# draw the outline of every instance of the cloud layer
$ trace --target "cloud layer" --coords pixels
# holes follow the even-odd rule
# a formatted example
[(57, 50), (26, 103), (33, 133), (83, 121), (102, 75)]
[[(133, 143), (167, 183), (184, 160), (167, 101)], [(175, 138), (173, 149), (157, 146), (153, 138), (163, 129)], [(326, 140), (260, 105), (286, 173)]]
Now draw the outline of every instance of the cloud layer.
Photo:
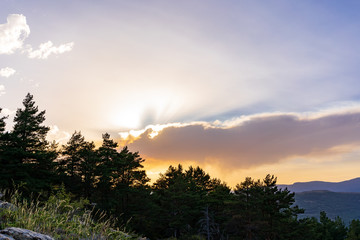
[(33, 50), (30, 45), (28, 51), (28, 56), (29, 58), (46, 59), (52, 54), (60, 54), (71, 51), (73, 47), (74, 43), (72, 42), (64, 44), (62, 44), (56, 47), (53, 44), (51, 41), (47, 41), (49, 42), (42, 43), (37, 50)]
[(14, 69), (8, 67), (0, 69), (0, 77), (5, 77), (7, 78), (15, 74), (16, 71)]
[(153, 138), (147, 136), (153, 131), (149, 129), (128, 145), (131, 149), (139, 151), (147, 157), (162, 160), (172, 160), (180, 162), (191, 161), (202, 163), (213, 163), (228, 168), (248, 168), (268, 164), (276, 163), (293, 157), (308, 156), (312, 154), (328, 154), (338, 146), (360, 144), (360, 112), (352, 113), (330, 114), (325, 116), (304, 118), (294, 114), (283, 114), (255, 116), (230, 127), (222, 127), (201, 123), (179, 126), (172, 126), (165, 128)]
[[(30, 28), (28, 24), (24, 15), (20, 14), (9, 14), (7, 18), (7, 22), (3, 24), (0, 24), (0, 55), (3, 54), (9, 55), (14, 54), (18, 49), (20, 54), (28, 54), (28, 58), (46, 59), (52, 54), (56, 55), (71, 51), (73, 47), (74, 43), (72, 42), (56, 46), (50, 41), (43, 43), (39, 45), (39, 49), (33, 50), (32, 46), (28, 44), (25, 49), (23, 46), (25, 41), (28, 37), (30, 33)], [(0, 68), (0, 77), (4, 77), (7, 78), (15, 74), (16, 70), (9, 67)], [(5, 94), (5, 86), (0, 84), (0, 96)]]
[[(30, 28), (26, 21), (26, 17), (21, 14), (9, 14), (7, 18), (7, 23), (3, 24), (0, 24), (0, 54), (13, 54), (17, 50), (22, 49), (25, 39), (29, 36), (30, 32)], [(60, 44), (59, 46), (55, 46), (51, 41), (49, 41), (40, 44), (38, 50), (34, 50), (30, 44), (26, 46), (27, 49), (22, 53), (27, 53), (29, 58), (47, 59), (49, 55), (54, 54), (60, 54), (71, 51), (73, 47), (74, 43), (72, 42), (64, 44)]]
[(24, 40), (28, 37), (30, 33), (30, 29), (26, 22), (26, 16), (19, 14), (10, 14), (7, 18), (7, 23), (3, 24), (0, 24), (0, 54), (13, 54), (17, 49), (21, 49), (23, 45)]

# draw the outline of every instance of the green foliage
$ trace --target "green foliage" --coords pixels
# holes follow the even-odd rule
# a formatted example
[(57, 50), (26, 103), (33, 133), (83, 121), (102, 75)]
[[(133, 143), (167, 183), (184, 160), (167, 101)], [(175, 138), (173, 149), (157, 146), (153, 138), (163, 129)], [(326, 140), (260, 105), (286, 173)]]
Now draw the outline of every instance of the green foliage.
[(66, 145), (62, 146), (61, 155), (58, 162), (57, 172), (60, 179), (69, 191), (74, 193), (79, 197), (85, 197), (97, 203), (97, 208), (106, 211), (110, 214), (121, 216), (122, 220), (126, 221), (130, 220), (135, 222), (135, 228), (139, 224), (144, 222), (140, 213), (142, 211), (148, 211), (142, 207), (148, 205), (143, 203), (143, 199), (148, 198), (150, 192), (145, 184), (149, 181), (141, 163), (144, 161), (137, 152), (130, 152), (126, 146), (119, 152), (117, 143), (111, 139), (109, 134), (103, 134), (103, 144), (96, 150), (93, 142), (87, 142), (80, 132), (75, 132)]
[(0, 212), (1, 224), (1, 228), (10, 227), (19, 227), (50, 235), (56, 239), (79, 239), (83, 238), (90, 239), (131, 239), (136, 238), (118, 229), (113, 227), (117, 219), (107, 218), (103, 212), (99, 215), (103, 218), (98, 221), (94, 221), (92, 217), (93, 211), (84, 209), (84, 205), (88, 204), (88, 200), (71, 201), (70, 194), (66, 193), (63, 187), (55, 195), (51, 195), (49, 199), (45, 202), (41, 202), (35, 199), (29, 200), (23, 199), (17, 190), (10, 200), (17, 208), (4, 209)]
[(336, 219), (334, 220), (329, 219), (326, 214), (323, 210), (321, 213), (320, 211), (320, 221), (321, 227), (320, 225), (321, 233), (321, 239), (324, 240), (341, 240), (345, 239), (347, 231), (345, 225), (342, 220), (338, 217), (334, 218)]
[(288, 190), (282, 190), (277, 188), (276, 183), (277, 179), (271, 175), (267, 175), (262, 181), (258, 180), (256, 181), (250, 178), (246, 178), (245, 181), (235, 187), (235, 197), (232, 203), (231, 202), (232, 208), (231, 213), (232, 217), (228, 224), (228, 231), (231, 236), (241, 236), (245, 239), (252, 239), (256, 238), (265, 239), (295, 239), (294, 230), (297, 226), (296, 216), (303, 211), (296, 206), (293, 206), (294, 201), (294, 194), (289, 192)]
[[(163, 173), (158, 180), (154, 183), (153, 198), (159, 209), (157, 221), (160, 223), (156, 228), (154, 235), (161, 232), (166, 234), (162, 235), (170, 238), (170, 236), (183, 238), (195, 235), (199, 232), (205, 235), (212, 235), (212, 237), (219, 233), (217, 228), (215, 232), (214, 226), (218, 226), (216, 217), (212, 217), (211, 224), (207, 221), (216, 209), (220, 214), (219, 206), (221, 199), (217, 199), (218, 196), (215, 192), (226, 185), (222, 185), (220, 181), (213, 179), (200, 168), (189, 167), (185, 172), (181, 164), (176, 167), (170, 166), (164, 175)], [(207, 210), (208, 216), (204, 216), (204, 210)]]
[(61, 157), (58, 162), (57, 167), (57, 172), (61, 182), (64, 182), (68, 188), (68, 190), (75, 193), (75, 192), (82, 196), (89, 198), (94, 188), (96, 180), (96, 175), (97, 159), (95, 153), (95, 144), (92, 142), (87, 142), (80, 132), (75, 132), (66, 144), (62, 146)]
[(0, 176), (0, 183), (2, 187), (11, 188), (15, 184), (25, 183), (23, 191), (32, 192), (38, 192), (42, 190), (49, 191), (52, 183), (55, 179), (54, 170), (55, 164), (54, 160), (57, 158), (56, 145), (50, 143), (46, 140), (46, 136), (50, 128), (42, 125), (45, 120), (45, 111), (39, 112), (38, 108), (35, 104), (32, 94), (27, 94), (23, 102), (23, 108), (17, 109), (15, 117), (13, 130), (9, 133), (4, 135), (2, 140), (1, 161), (2, 170)]
[(346, 240), (360, 240), (360, 220), (358, 219), (354, 220), (352, 220), (350, 224), (349, 229), (348, 231)]

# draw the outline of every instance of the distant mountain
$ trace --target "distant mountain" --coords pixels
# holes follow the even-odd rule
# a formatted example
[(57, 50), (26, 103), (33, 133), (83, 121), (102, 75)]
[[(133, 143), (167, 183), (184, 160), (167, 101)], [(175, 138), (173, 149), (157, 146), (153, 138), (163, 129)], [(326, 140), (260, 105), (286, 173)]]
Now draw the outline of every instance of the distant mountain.
[(360, 193), (345, 193), (325, 191), (311, 191), (305, 192), (295, 193), (295, 204), (301, 208), (305, 209), (305, 213), (299, 215), (300, 218), (305, 217), (315, 217), (319, 219), (320, 211), (325, 211), (329, 218), (333, 219), (337, 216), (341, 217), (345, 224), (349, 224), (350, 221), (354, 219), (360, 219)]
[(320, 181), (302, 182), (297, 182), (291, 185), (278, 185), (279, 188), (286, 188), (292, 192), (298, 193), (301, 192), (317, 190), (325, 190), (335, 192), (347, 192), (360, 193), (360, 178), (357, 178), (353, 179), (341, 182), (324, 182)]

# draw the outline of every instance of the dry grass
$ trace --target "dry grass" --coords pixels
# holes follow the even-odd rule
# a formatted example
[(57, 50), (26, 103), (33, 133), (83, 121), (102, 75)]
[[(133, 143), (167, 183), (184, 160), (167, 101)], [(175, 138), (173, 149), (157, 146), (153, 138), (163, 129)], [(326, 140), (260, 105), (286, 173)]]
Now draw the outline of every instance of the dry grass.
[(49, 235), (56, 239), (117, 239), (121, 240), (126, 239), (137, 239), (118, 228), (113, 227), (117, 219), (111, 218), (107, 218), (104, 213), (96, 213), (99, 218), (96, 222), (92, 217), (94, 212), (84, 208), (85, 200), (72, 202), (69, 194), (66, 194), (64, 190), (60, 190), (57, 194), (50, 197), (46, 202), (42, 202), (34, 200), (24, 200), (18, 192), (12, 195), (11, 203), (15, 205), (17, 209), (5, 209), (0, 212), (0, 222), (2, 228), (9, 227), (18, 227), (31, 230)]

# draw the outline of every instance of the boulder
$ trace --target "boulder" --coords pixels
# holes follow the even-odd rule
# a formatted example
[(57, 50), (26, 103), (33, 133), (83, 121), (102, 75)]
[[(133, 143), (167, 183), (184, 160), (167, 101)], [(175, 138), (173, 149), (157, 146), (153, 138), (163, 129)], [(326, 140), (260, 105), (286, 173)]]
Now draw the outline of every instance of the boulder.
[(15, 239), (7, 235), (1, 234), (0, 235), (0, 240), (15, 240)]
[(0, 200), (0, 210), (3, 209), (8, 209), (15, 210), (16, 208), (16, 206), (10, 203), (3, 201)]
[(7, 239), (22, 240), (54, 240), (53, 238), (47, 235), (41, 234), (30, 230), (13, 227), (12, 227), (1, 230), (0, 229), (0, 234), (7, 236), (8, 236), (12, 237)]

